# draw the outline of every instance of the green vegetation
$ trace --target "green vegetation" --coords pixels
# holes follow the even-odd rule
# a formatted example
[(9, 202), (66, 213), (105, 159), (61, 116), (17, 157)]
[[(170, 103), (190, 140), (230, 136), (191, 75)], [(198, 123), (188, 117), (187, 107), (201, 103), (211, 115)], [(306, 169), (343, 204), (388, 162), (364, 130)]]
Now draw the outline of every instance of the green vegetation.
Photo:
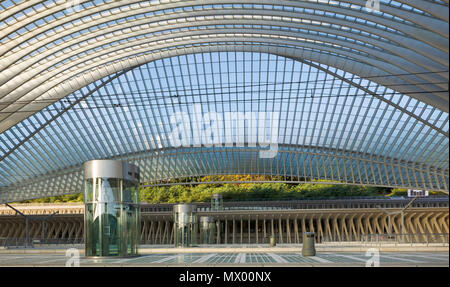
[[(220, 183), (208, 184), (159, 186), (141, 188), (140, 195), (141, 202), (156, 203), (200, 202), (206, 202), (210, 200), (212, 194), (217, 193), (221, 193), (225, 201), (267, 200), (314, 199), (333, 198), (353, 196), (370, 196), (399, 195), (399, 191), (395, 191), (388, 188), (360, 186), (337, 184), (314, 184), (310, 183), (300, 184), (276, 183)], [(83, 202), (83, 193), (51, 197), (24, 201), (21, 203), (47, 203), (70, 202)], [(258, 178), (251, 178), (247, 176), (233, 176), (232, 181), (268, 180), (264, 177)], [(195, 179), (198, 182), (224, 181), (224, 178), (203, 177)]]
[(345, 185), (317, 184), (297, 184), (275, 183), (254, 183), (236, 184), (232, 184), (216, 184), (212, 185), (208, 184), (189, 186), (183, 186), (179, 185), (156, 187), (146, 187), (142, 189), (140, 194), (141, 200), (150, 203), (158, 203), (165, 202), (169, 203), (184, 202), (202, 202), (209, 201), (213, 193), (221, 193), (225, 201), (264, 200), (280, 200), (301, 199), (324, 198), (331, 198), (353, 196), (378, 196), (387, 195), (391, 190), (386, 188)]
[[(225, 184), (176, 185), (153, 187), (145, 187), (140, 189), (140, 198), (142, 202), (155, 203), (207, 202), (211, 200), (211, 195), (215, 193), (221, 193), (225, 201), (278, 200), (324, 199), (348, 197), (379, 196), (407, 196), (407, 190), (398, 188), (389, 188), (332, 184), (314, 184), (310, 183), (300, 184), (272, 183), (228, 183)], [(83, 193), (52, 197), (23, 201), (20, 203), (48, 203), (71, 202), (83, 202)], [(430, 195), (438, 195), (443, 193), (430, 191)]]
[(393, 188), (390, 194), (387, 195), (389, 196), (407, 196), (407, 189), (395, 188)]
[[(201, 182), (206, 184), (154, 186), (141, 188), (140, 193), (141, 202), (156, 203), (206, 202), (211, 200), (211, 195), (215, 193), (221, 193), (225, 201), (277, 200), (325, 199), (329, 199), (345, 197), (382, 196), (407, 196), (407, 189), (361, 186), (338, 184), (319, 184), (312, 183), (296, 184), (284, 183), (280, 182), (276, 183), (271, 182), (263, 183), (242, 183), (252, 181), (283, 180), (281, 177), (276, 177), (240, 175), (235, 175), (231, 176), (209, 176), (193, 178), (173, 179), (166, 183)], [(21, 203), (47, 203), (70, 202), (83, 202), (83, 193), (66, 195), (24, 201)], [(234, 183), (205, 183), (208, 182), (223, 182), (228, 180)], [(442, 194), (443, 193), (430, 191), (430, 195)]]
[(42, 198), (30, 200), (21, 201), (20, 203), (53, 203), (72, 202), (83, 202), (84, 200), (84, 196), (81, 192), (76, 194), (72, 194), (64, 195), (59, 196)]

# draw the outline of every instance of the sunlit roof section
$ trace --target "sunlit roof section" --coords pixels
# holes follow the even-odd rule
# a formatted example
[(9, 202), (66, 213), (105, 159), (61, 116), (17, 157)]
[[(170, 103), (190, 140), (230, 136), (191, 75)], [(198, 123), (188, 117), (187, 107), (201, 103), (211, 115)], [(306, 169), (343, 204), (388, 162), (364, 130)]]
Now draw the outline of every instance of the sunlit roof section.
[[(2, 157), (14, 147), (19, 146), (2, 161), (8, 167), (1, 173), (2, 181), (11, 184), (28, 181), (43, 175), (78, 172), (83, 162), (93, 158), (119, 158), (134, 162), (141, 166), (143, 181), (150, 182), (200, 175), (264, 174), (279, 174), (302, 181), (317, 179), (389, 186), (419, 186), (430, 189), (446, 189), (435, 178), (448, 180), (448, 114), (405, 95), (381, 86), (369, 79), (364, 79), (337, 69), (311, 62), (302, 62), (272, 54), (241, 52), (216, 52), (184, 55), (157, 60), (93, 83), (38, 112), (2, 134), (1, 143)], [(185, 113), (191, 124), (208, 112), (225, 113), (246, 113), (259, 111), (278, 112), (277, 141), (280, 155), (270, 160), (258, 158), (258, 151), (262, 148), (250, 145), (247, 131), (243, 138), (236, 137), (236, 126), (227, 127), (223, 120), (218, 127), (222, 136), (212, 141), (213, 147), (203, 147), (203, 139), (196, 137), (192, 126), (187, 134), (189, 146), (174, 146), (169, 137), (177, 125), (170, 121), (176, 114)], [(232, 135), (231, 147), (226, 145), (226, 133)], [(421, 118), (405, 116), (406, 110)], [(430, 176), (422, 178), (424, 170), (430, 172)]]
[[(294, 182), (320, 180), (382, 186), (419, 188), (448, 191), (448, 3), (441, 1), (374, 0), (238, 1), (37, 1), (9, 1), (0, 1), (0, 192), (9, 198), (34, 197), (49, 194), (75, 192), (80, 180), (80, 166), (84, 161), (100, 158), (120, 158), (141, 165), (145, 181), (158, 182), (197, 175), (230, 174), (280, 175)], [(171, 118), (177, 114), (187, 114), (189, 123), (195, 123), (198, 116), (211, 112), (220, 114), (253, 112), (261, 116), (277, 113), (277, 134), (278, 156), (268, 159), (257, 157), (262, 147), (249, 146), (254, 135), (247, 131), (228, 146), (201, 146), (192, 126), (187, 126), (190, 144), (181, 147), (170, 144), (170, 135), (174, 128)], [(217, 141), (227, 142), (227, 133), (235, 134), (237, 129), (222, 124)], [(372, 2), (380, 6), (367, 6)]]

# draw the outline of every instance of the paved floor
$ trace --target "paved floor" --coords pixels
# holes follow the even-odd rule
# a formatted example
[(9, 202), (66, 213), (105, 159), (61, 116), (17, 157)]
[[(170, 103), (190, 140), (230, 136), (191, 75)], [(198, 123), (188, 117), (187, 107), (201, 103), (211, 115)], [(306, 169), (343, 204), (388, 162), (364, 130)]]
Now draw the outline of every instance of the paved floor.
[[(99, 259), (85, 258), (81, 256), (79, 262), (81, 267), (86, 266), (238, 266), (349, 266), (365, 266), (368, 259), (374, 259), (373, 254), (369, 256), (362, 252), (336, 252), (330, 253), (322, 252), (310, 257), (305, 257), (298, 253), (209, 253), (157, 254), (145, 254), (141, 256), (132, 258), (115, 258)], [(379, 266), (449, 266), (449, 254), (445, 252), (410, 252), (406, 253), (392, 252), (381, 252), (379, 255)], [(11, 266), (66, 266), (67, 262), (74, 255), (60, 253), (58, 254), (0, 254), (0, 267)]]

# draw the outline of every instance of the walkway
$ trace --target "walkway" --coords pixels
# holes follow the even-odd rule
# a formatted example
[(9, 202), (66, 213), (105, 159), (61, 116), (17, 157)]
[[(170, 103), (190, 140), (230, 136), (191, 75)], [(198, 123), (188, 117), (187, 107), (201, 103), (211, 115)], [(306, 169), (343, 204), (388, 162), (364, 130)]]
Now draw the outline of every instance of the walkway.
[[(133, 266), (137, 267), (154, 266), (207, 266), (211, 267), (216, 266), (286, 266), (296, 267), (309, 266), (315, 267), (328, 266), (339, 266), (364, 267), (366, 263), (373, 255), (367, 257), (365, 252), (327, 252), (317, 253), (316, 256), (306, 257), (297, 252), (279, 253), (260, 253), (250, 252), (228, 253), (215, 253), (190, 253), (142, 254), (141, 256), (132, 258), (114, 258), (102, 259), (80, 258), (80, 267), (95, 266), (101, 267), (104, 266)], [(380, 252), (380, 267), (401, 266), (411, 267), (416, 266), (449, 266), (449, 256), (448, 252)], [(31, 254), (9, 253), (7, 254), (0, 254), (0, 267), (9, 266), (65, 266), (68, 259), (64, 253), (41, 253)]]

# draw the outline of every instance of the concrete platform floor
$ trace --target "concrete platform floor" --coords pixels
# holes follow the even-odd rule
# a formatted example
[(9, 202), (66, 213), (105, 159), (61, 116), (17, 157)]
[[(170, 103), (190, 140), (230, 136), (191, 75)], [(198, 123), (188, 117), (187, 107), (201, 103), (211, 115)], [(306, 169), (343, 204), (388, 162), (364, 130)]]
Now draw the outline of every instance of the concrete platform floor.
[[(160, 267), (171, 266), (186, 266), (199, 267), (206, 266), (210, 267), (219, 266), (262, 266), (323, 267), (335, 267), (339, 266), (358, 267), (364, 267), (366, 263), (373, 255), (366, 255), (366, 252), (318, 252), (316, 256), (308, 257), (301, 256), (301, 252), (255, 252), (251, 249), (240, 249), (239, 252), (215, 252), (218, 250), (210, 250), (210, 252), (196, 253), (155, 253), (141, 252), (141, 256), (130, 258), (110, 258), (100, 259), (84, 258), (80, 251), (79, 267), (147, 267), (156, 266)], [(425, 266), (434, 266), (449, 267), (449, 252), (379, 252), (379, 267), (391, 267), (400, 266), (404, 267)], [(0, 267), (26, 266), (39, 267), (57, 266), (64, 267), (73, 254), (60, 252), (56, 253), (0, 253)]]

